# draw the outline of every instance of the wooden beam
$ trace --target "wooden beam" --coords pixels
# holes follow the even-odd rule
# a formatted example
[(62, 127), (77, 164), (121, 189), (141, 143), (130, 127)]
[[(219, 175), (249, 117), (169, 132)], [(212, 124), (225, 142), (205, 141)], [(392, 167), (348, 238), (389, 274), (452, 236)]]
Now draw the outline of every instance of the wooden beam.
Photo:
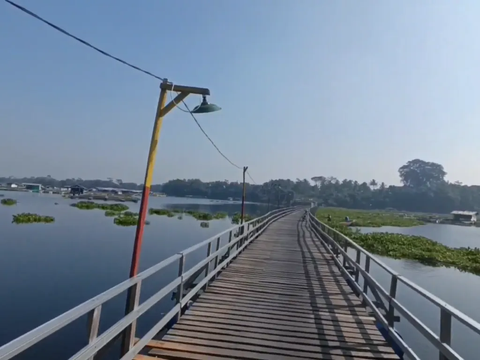
[(162, 112), (161, 115), (162, 117), (166, 115), (172, 110), (186, 98), (186, 97), (190, 94), (186, 92), (182, 92), (178, 94), (177, 95), (177, 96), (166, 105), (161, 111)]
[(191, 94), (206, 95), (210, 95), (210, 90), (206, 88), (191, 87), (187, 86), (178, 85), (170, 83), (161, 83), (160, 88), (168, 91), (185, 92)]

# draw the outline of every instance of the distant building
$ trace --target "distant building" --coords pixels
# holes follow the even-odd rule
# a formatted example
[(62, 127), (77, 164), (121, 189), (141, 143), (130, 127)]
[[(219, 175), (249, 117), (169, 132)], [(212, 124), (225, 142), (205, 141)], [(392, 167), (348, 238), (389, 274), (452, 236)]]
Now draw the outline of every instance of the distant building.
[(70, 187), (70, 194), (75, 195), (81, 195), (85, 193), (86, 188), (80, 185), (75, 185)]
[(474, 211), (452, 211), (451, 214), (453, 218), (452, 219), (453, 221), (460, 222), (465, 222), (476, 223), (477, 219), (478, 212)]
[(12, 188), (18, 188), (18, 185), (15, 183), (7, 183), (7, 187)]
[(41, 184), (27, 183), (23, 183), (24, 188), (33, 192), (41, 192), (42, 190), (42, 186)]

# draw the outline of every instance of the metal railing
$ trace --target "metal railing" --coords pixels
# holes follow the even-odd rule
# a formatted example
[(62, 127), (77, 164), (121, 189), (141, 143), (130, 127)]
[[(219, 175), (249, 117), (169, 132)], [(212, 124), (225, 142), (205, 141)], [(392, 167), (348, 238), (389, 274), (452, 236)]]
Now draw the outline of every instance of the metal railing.
[[(183, 310), (192, 298), (208, 286), (209, 282), (255, 239), (273, 222), (296, 210), (292, 208), (273, 210), (265, 215), (229, 229), (166, 259), (137, 275), (117, 285), (8, 343), (0, 347), (0, 360), (10, 359), (29, 348), (83, 316), (88, 315), (88, 344), (69, 359), (81, 360), (91, 359), (103, 348), (124, 333), (128, 334), (130, 342), (127, 351), (121, 356), (121, 360), (132, 360), (152, 339), (161, 330), (175, 317), (180, 318)], [(102, 307), (105, 303), (134, 286), (136, 287), (136, 302), (133, 310), (101, 334), (98, 334)], [(176, 290), (176, 304), (141, 338), (135, 342), (135, 332), (137, 319), (166, 296)], [(178, 262), (178, 276), (172, 281), (142, 303), (139, 303), (140, 289), (143, 281), (175, 262)], [(185, 272), (185, 260), (187, 255), (207, 245), (207, 257)], [(185, 294), (184, 284), (199, 273), (204, 268), (204, 278), (192, 289)], [(222, 236), (228, 236), (228, 242), (224, 246), (220, 246)], [(215, 262), (211, 271), (211, 261)]]
[[(396, 272), (345, 235), (323, 223), (316, 218), (313, 209), (307, 216), (312, 229), (332, 256), (340, 270), (353, 286), (364, 302), (372, 311), (377, 321), (381, 323), (391, 338), (410, 359), (420, 359), (394, 329), (395, 318), (396, 311), (427, 339), (438, 351), (440, 360), (456, 360), (463, 359), (451, 346), (452, 324), (452, 318), (480, 335), (480, 324), (452, 306)], [(398, 283), (402, 283), (419, 295), (438, 307), (440, 311), (440, 335), (435, 334), (431, 329), (424, 324), (396, 299)], [(372, 261), (390, 275), (390, 287), (388, 291), (381, 286), (370, 274), (370, 268)], [(354, 260), (347, 252), (349, 248), (353, 249), (356, 255)], [(369, 288), (375, 300), (371, 301), (367, 294)], [(365, 267), (361, 266), (361, 255), (365, 257)], [(363, 279), (363, 286), (359, 284), (360, 274)], [(381, 300), (386, 299), (386, 304)]]

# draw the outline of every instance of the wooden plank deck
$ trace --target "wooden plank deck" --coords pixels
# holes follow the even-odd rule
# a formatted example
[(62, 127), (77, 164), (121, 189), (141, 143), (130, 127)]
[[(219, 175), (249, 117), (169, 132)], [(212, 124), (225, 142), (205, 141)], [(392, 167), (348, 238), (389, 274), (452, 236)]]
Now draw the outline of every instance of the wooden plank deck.
[(297, 212), (279, 220), (272, 225), (225, 269), (183, 316), (179, 322), (160, 340), (150, 341), (145, 355), (139, 356), (137, 360), (168, 359), (222, 360), (229, 359), (269, 360), (296, 359), (399, 359), (377, 330), (373, 317), (369, 316), (366, 310), (343, 278), (333, 261), (309, 230), (301, 213)]

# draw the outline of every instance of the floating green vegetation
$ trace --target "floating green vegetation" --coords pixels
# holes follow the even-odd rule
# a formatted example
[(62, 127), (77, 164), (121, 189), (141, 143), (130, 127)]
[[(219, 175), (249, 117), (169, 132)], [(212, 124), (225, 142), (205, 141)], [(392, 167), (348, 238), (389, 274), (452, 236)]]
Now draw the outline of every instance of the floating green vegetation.
[[(235, 213), (232, 218), (232, 224), (240, 224), (241, 222), (241, 214), (239, 213)], [(247, 214), (245, 214), (244, 217), (244, 222), (246, 222), (250, 221), (254, 219), (254, 216)]]
[(88, 210), (99, 209), (107, 211), (108, 210), (117, 212), (121, 212), (129, 209), (130, 208), (126, 205), (120, 203), (108, 204), (102, 203), (98, 203), (91, 201), (82, 201), (75, 203), (71, 204), (72, 207), (76, 207), (76, 208), (84, 210)]
[[(340, 211), (353, 215), (345, 215), (357, 219), (359, 214), (364, 212), (337, 209), (321, 209), (316, 213), (319, 220), (347, 236), (366, 250), (372, 253), (397, 259), (405, 259), (417, 261), (425, 265), (432, 266), (437, 266), (452, 267), (462, 271), (480, 275), (480, 249), (476, 248), (451, 248), (440, 243), (421, 236), (416, 236), (382, 232), (361, 234), (357, 229), (355, 230), (346, 223)], [(364, 213), (368, 215), (359, 218), (372, 227), (387, 226), (412, 226), (416, 221), (399, 220), (395, 218), (395, 214), (373, 213)], [(326, 219), (329, 213), (332, 218), (329, 223)]]
[(37, 214), (29, 213), (20, 213), (22, 214), (13, 215), (13, 218), (12, 223), (20, 224), (37, 223), (53, 223), (55, 220), (55, 218), (51, 216), (42, 216)]
[[(127, 211), (126, 212), (119, 214), (118, 215), (118, 216), (114, 218), (114, 224), (118, 225), (119, 226), (136, 226), (138, 222), (139, 216), (139, 215), (140, 214)], [(148, 225), (151, 223), (149, 221), (145, 221), (145, 224)]]
[(209, 228), (209, 222), (201, 222), (200, 225), (202, 228)]
[(12, 206), (17, 204), (17, 201), (13, 199), (9, 198), (5, 198), (7, 199), (3, 199), (0, 201), (2, 205), (8, 206)]
[(224, 212), (218, 212), (217, 214), (216, 212), (213, 216), (214, 219), (223, 219), (227, 218), (228, 214)]
[(109, 217), (113, 217), (117, 216), (121, 214), (121, 212), (111, 210), (107, 210), (106, 212), (105, 210), (105, 216)]
[(167, 209), (160, 209), (150, 208), (149, 210), (149, 214), (152, 215), (166, 216), (173, 213), (173, 212)]
[[(377, 211), (367, 211), (333, 208), (320, 208), (316, 214), (317, 218), (321, 221), (334, 224), (340, 224), (357, 227), (379, 227), (383, 226), (408, 227), (423, 225), (424, 223), (415, 217), (400, 213), (385, 212)], [(349, 222), (345, 221), (347, 216), (349, 217)], [(328, 221), (328, 216), (330, 215), (331, 219), (332, 220)]]
[(152, 208), (148, 210), (150, 215), (157, 215), (161, 216), (174, 217), (178, 214), (177, 218), (182, 219), (184, 214), (194, 217), (197, 220), (208, 221), (216, 219), (223, 219), (228, 216), (226, 213), (222, 212), (217, 213), (213, 215), (209, 213), (196, 211), (192, 210), (185, 210), (175, 209), (171, 210), (165, 209), (156, 209)]

